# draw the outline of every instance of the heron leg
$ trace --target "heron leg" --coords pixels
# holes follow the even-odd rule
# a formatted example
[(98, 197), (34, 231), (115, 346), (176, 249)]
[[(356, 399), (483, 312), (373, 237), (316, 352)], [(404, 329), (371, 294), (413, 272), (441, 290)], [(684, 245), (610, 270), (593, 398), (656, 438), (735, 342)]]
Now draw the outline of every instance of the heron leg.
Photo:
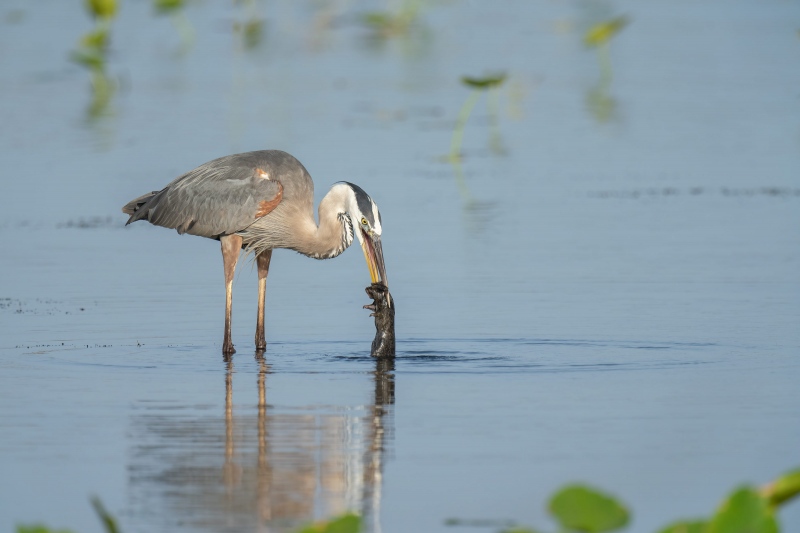
[(231, 338), (231, 320), (232, 298), (232, 286), (236, 265), (242, 245), (242, 237), (234, 234), (220, 237), (221, 248), (223, 259), (226, 288), (226, 302), (225, 323), (223, 349), (222, 350), (224, 355), (230, 355), (236, 353)]
[(264, 314), (265, 304), (266, 282), (270, 265), (272, 250), (268, 249), (260, 253), (257, 257), (258, 279), (258, 303), (257, 322), (255, 338), (256, 349), (262, 351), (266, 349)]

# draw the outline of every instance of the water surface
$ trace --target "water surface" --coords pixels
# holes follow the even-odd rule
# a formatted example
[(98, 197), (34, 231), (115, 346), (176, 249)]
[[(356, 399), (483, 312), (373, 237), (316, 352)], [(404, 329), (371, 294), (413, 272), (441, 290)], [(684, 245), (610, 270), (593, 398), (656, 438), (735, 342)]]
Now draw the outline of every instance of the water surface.
[[(789, 2), (625, 3), (435, 3), (422, 9), (422, 26), (409, 36), (376, 42), (359, 23), (358, 13), (383, 6), (280, 2), (263, 6), (267, 32), (260, 48), (245, 51), (230, 28), (246, 15), (226, 5), (196, 4), (184, 14), (195, 30), (195, 43), (185, 52), (169, 19), (155, 18), (148, 2), (126, 2), (115, 25), (109, 72), (122, 83), (105, 116), (86, 117), (91, 95), (86, 72), (66, 59), (89, 20), (75, 5), (10, 1), (0, 12), (1, 199), (0, 249), (0, 529), (38, 521), (83, 532), (101, 531), (87, 499), (96, 493), (127, 531), (282, 531), (350, 509), (363, 513), (374, 532), (449, 531), (447, 517), (510, 520), (547, 528), (546, 499), (559, 486), (579, 479), (607, 489), (634, 508), (632, 531), (649, 532), (677, 517), (708, 514), (731, 487), (743, 482), (762, 483), (798, 463), (800, 383), (800, 138), (797, 127), (800, 45), (796, 35), (799, 7)], [(332, 261), (314, 261), (283, 250), (275, 252), (267, 290), (267, 353), (254, 354), (256, 275), (250, 261), (241, 261), (234, 288), (234, 358), (222, 360), (223, 276), (218, 243), (138, 223), (126, 228), (119, 206), (203, 162), (226, 153), (263, 148), (285, 149), (301, 159), (315, 179), (317, 200), (339, 179), (360, 184), (379, 203), (386, 230), (383, 241), (397, 314), (398, 356), (393, 366), (380, 366), (368, 356), (374, 329), (363, 306), (368, 275), (357, 247)], [(498, 139), (484, 98), (467, 123), (461, 167), (444, 163), (457, 113), (469, 94), (458, 79), (501, 69), (510, 75), (499, 96)], [(632, 21), (611, 43), (613, 79), (603, 87), (597, 56), (581, 44), (582, 27), (621, 13)], [(780, 514), (786, 531), (800, 528), (800, 511), (795, 504)]]

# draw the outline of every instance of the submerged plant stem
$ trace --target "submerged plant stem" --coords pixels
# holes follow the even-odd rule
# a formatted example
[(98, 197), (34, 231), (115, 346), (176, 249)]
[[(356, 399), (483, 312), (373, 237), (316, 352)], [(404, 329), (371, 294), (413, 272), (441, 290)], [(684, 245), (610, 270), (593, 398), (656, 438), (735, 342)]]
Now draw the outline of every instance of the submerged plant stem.
[(451, 142), (450, 159), (457, 162), (461, 157), (461, 147), (466, 124), (481, 94), (481, 89), (474, 89), (460, 110)]
[(499, 126), (499, 91), (495, 88), (492, 89), (489, 89), (487, 97), (490, 121), (490, 148), (494, 154), (502, 155), (507, 153), (503, 144)]
[(456, 183), (465, 205), (467, 207), (471, 206), (474, 202), (470, 191), (466, 183), (460, 157), (453, 157), (451, 153), (450, 162), (453, 168)]

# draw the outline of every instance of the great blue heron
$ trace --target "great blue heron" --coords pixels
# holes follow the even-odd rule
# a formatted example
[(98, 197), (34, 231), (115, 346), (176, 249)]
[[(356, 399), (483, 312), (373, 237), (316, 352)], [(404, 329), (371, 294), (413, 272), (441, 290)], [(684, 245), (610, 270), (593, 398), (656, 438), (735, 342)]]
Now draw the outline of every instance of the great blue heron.
[(360, 187), (348, 182), (335, 183), (319, 204), (319, 225), (315, 221), (313, 211), (313, 181), (304, 166), (290, 154), (275, 150), (264, 150), (225, 156), (206, 163), (178, 177), (164, 188), (136, 198), (123, 207), (123, 212), (131, 215), (126, 225), (142, 219), (184, 233), (220, 240), (226, 285), (226, 304), (223, 354), (229, 355), (235, 352), (231, 337), (232, 282), (239, 253), (242, 248), (255, 255), (259, 279), (258, 309), (255, 342), (257, 351), (265, 349), (264, 312), (266, 282), (273, 248), (287, 248), (316, 259), (329, 259), (337, 256), (352, 244), (355, 234), (361, 244), (373, 283), (379, 282), (388, 286), (381, 242), (382, 226), (378, 206)]

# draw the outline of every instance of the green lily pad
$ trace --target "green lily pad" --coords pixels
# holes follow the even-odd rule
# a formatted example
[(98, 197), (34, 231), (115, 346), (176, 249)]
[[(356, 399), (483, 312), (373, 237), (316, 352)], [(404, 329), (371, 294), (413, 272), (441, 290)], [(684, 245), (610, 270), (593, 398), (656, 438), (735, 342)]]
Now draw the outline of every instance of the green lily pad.
[(169, 14), (174, 12), (184, 7), (184, 0), (154, 0), (154, 6), (158, 14)]
[(550, 500), (549, 509), (564, 528), (591, 533), (597, 533), (616, 530), (625, 526), (629, 520), (629, 512), (620, 502), (611, 496), (590, 487), (579, 485), (570, 485), (559, 490)]
[(746, 486), (735, 490), (723, 503), (709, 524), (705, 533), (778, 533), (777, 523), (771, 511), (767, 500), (751, 487)]
[(251, 49), (255, 48), (262, 42), (264, 34), (264, 22), (261, 20), (256, 18), (246, 21), (242, 27), (243, 42), (246, 48)]
[(461, 79), (462, 83), (473, 88), (486, 89), (499, 86), (506, 80), (507, 76), (505, 73), (501, 73), (493, 75), (487, 76), (479, 78), (464, 76)]
[(624, 16), (620, 16), (610, 20), (593, 25), (587, 30), (584, 36), (584, 43), (590, 47), (596, 47), (607, 42), (628, 24), (628, 18)]
[(770, 506), (775, 507), (780, 505), (800, 494), (800, 468), (784, 474), (771, 483), (762, 488), (761, 493), (768, 501)]
[(16, 528), (16, 533), (73, 533), (69, 530), (63, 529), (57, 530), (51, 529), (45, 525), (37, 524), (32, 525), (18, 525)]
[(319, 522), (305, 527), (296, 533), (359, 533), (361, 530), (361, 516), (349, 513), (325, 522)]
[(85, 4), (87, 9), (94, 17), (110, 19), (116, 15), (117, 9), (117, 0), (85, 0)]
[(109, 32), (108, 27), (102, 26), (86, 34), (81, 38), (80, 43), (83, 47), (101, 50), (107, 47), (109, 39)]
[(386, 38), (407, 34), (411, 28), (416, 18), (416, 13), (413, 11), (405, 11), (395, 14), (387, 12), (370, 12), (364, 13), (361, 17), (362, 23), (373, 31), (375, 35)]
[(659, 533), (705, 533), (708, 525), (707, 520), (698, 519), (698, 520), (681, 521), (673, 523), (660, 530)]
[(368, 26), (371, 26), (380, 29), (390, 26), (392, 23), (393, 17), (389, 13), (379, 12), (369, 12), (363, 14), (361, 18), (363, 23)]

